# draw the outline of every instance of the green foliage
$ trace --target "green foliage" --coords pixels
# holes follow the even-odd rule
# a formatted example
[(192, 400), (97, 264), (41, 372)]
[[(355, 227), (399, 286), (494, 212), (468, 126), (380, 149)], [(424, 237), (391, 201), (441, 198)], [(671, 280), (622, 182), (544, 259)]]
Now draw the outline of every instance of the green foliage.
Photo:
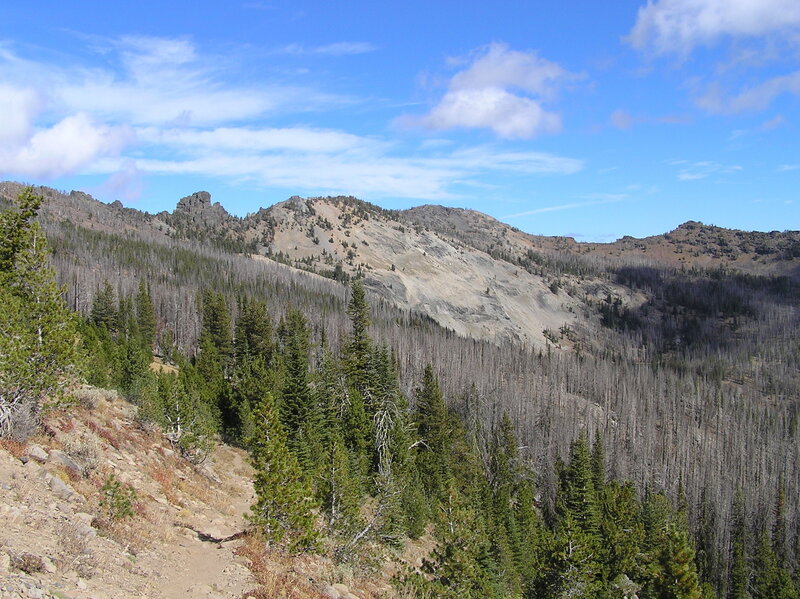
[(402, 581), (401, 585), (411, 589), (418, 595), (448, 599), (478, 599), (503, 597), (494, 583), (493, 566), (489, 556), (491, 545), (482, 521), (474, 509), (468, 505), (455, 488), (450, 486), (440, 507), (437, 530), (438, 545), (430, 557), (423, 561), (422, 573), (410, 573)]
[(444, 498), (448, 479), (450, 474), (449, 458), (450, 452), (450, 426), (448, 412), (433, 368), (429, 363), (424, 370), (422, 385), (415, 392), (417, 433), (420, 439), (420, 446), (417, 456), (417, 465), (427, 496), (436, 499)]
[(38, 224), (33, 220), (43, 200), (28, 187), (20, 195), (15, 205), (0, 214), (0, 437), (13, 436), (21, 440), (32, 434), (43, 404), (48, 397), (57, 398), (63, 378), (76, 375), (79, 358), (77, 350), (78, 338), (76, 318), (66, 307), (62, 297), (62, 289), (56, 285), (53, 270), (48, 261), (48, 247)]
[(149, 286), (142, 280), (139, 284), (135, 302), (136, 308), (136, 316), (139, 334), (142, 345), (145, 350), (152, 353), (152, 349), (156, 339), (156, 327), (157, 325), (154, 310), (150, 294)]
[(256, 494), (256, 502), (251, 508), (250, 520), (264, 535), (267, 541), (285, 545), (292, 550), (310, 550), (317, 546), (318, 534), (314, 526), (314, 517), (312, 511), (316, 506), (311, 488), (296, 459), (286, 446), (286, 437), (278, 417), (275, 404), (271, 395), (265, 394), (255, 409), (254, 414), (253, 436), (249, 439), (248, 444), (254, 469), (254, 487)]
[(101, 494), (100, 505), (106, 515), (112, 520), (119, 520), (130, 517), (135, 515), (134, 505), (137, 500), (137, 494), (134, 488), (128, 484), (122, 484), (113, 473), (108, 475), (100, 491)]
[(235, 339), (234, 343), (237, 360), (241, 361), (247, 359), (261, 359), (266, 366), (271, 363), (274, 347), (272, 322), (267, 311), (266, 303), (245, 296), (239, 299), (238, 314), (235, 327)]
[(109, 333), (115, 332), (117, 328), (118, 317), (117, 310), (117, 305), (113, 288), (107, 279), (105, 280), (102, 287), (96, 293), (93, 301), (90, 318), (91, 322), (98, 326), (104, 326)]
[(220, 292), (207, 290), (203, 293), (201, 302), (202, 322), (202, 332), (206, 334), (211, 342), (218, 352), (224, 367), (227, 368), (233, 355), (233, 345), (232, 326), (230, 312), (225, 296)]

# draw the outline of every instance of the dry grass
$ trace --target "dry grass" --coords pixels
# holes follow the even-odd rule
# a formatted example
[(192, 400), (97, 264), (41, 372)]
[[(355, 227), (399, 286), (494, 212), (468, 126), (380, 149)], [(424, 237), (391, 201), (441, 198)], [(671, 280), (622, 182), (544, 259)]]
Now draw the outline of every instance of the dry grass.
[(255, 534), (250, 534), (245, 537), (242, 545), (236, 550), (236, 554), (246, 558), (250, 562), (248, 566), (259, 586), (255, 589), (244, 594), (243, 597), (253, 597), (257, 599), (325, 599), (325, 595), (315, 588), (307, 578), (303, 577), (294, 571), (294, 564), (295, 558), (269, 549), (260, 537)]
[(88, 535), (83, 531), (79, 525), (64, 522), (56, 530), (57, 539), (61, 549), (60, 560), (61, 569), (67, 572), (73, 570), (82, 578), (91, 578), (96, 571), (97, 561), (89, 543)]
[(83, 477), (87, 477), (99, 466), (101, 453), (97, 437), (93, 435), (77, 436), (67, 437), (63, 442), (64, 450), (78, 465), (80, 469), (80, 473)]
[(174, 469), (162, 463), (150, 466), (147, 472), (151, 479), (156, 482), (166, 499), (170, 504), (177, 505), (179, 500), (176, 491)]
[(26, 447), (26, 443), (21, 442), (10, 439), (0, 439), (0, 448), (5, 450), (18, 460), (24, 455)]

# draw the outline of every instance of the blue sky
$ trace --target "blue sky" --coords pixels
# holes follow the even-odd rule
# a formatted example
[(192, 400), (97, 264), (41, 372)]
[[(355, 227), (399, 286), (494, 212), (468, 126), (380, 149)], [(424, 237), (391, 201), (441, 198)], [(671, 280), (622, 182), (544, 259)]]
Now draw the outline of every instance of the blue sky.
[(666, 232), (688, 219), (745, 230), (800, 229), (800, 2), (793, 0), (514, 1), (295, 2), (68, 2), (7, 0), (0, 9), (0, 178), (88, 191), (97, 197), (153, 212), (172, 208), (180, 197), (205, 188), (233, 214), (243, 215), (295, 195), (350, 194), (391, 209), (434, 203), (478, 209), (529, 232), (601, 241)]

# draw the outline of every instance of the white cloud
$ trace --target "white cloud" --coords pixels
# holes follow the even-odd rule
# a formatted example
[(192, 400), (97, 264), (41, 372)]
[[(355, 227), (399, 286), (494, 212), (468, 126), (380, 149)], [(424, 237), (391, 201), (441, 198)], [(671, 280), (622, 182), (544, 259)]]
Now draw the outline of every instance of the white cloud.
[(617, 110), (612, 113), (610, 118), (611, 124), (616, 128), (622, 130), (627, 130), (632, 126), (634, 122), (634, 118), (630, 114), (623, 110)]
[(18, 144), (3, 147), (0, 151), (0, 173), (7, 175), (51, 178), (71, 174), (102, 156), (115, 155), (132, 140), (132, 131), (126, 127), (111, 127), (94, 123), (87, 115), (80, 113), (65, 118), (51, 127), (37, 130), (29, 138)]
[(681, 167), (678, 172), (677, 177), (680, 181), (692, 181), (704, 179), (712, 175), (719, 174), (731, 174), (744, 170), (740, 165), (726, 165), (711, 161), (690, 162), (685, 160), (672, 160), (670, 164)]
[(279, 112), (300, 112), (352, 103), (353, 99), (304, 87), (280, 84), (232, 83), (230, 59), (200, 54), (189, 40), (129, 36), (117, 40), (103, 41), (100, 51), (106, 54), (106, 64), (117, 63), (118, 67), (90, 68), (75, 65), (55, 67), (21, 58), (9, 50), (0, 46), (0, 80), (17, 88), (30, 87), (32, 81), (53, 109), (68, 113), (85, 112), (99, 120), (124, 122), (129, 124), (164, 126), (175, 125), (215, 126), (230, 122), (259, 118)]
[[(540, 152), (508, 152), (491, 145), (466, 149), (441, 143), (415, 149), (415, 154), (403, 156), (400, 142), (310, 126), (271, 127), (264, 124), (267, 116), (295, 112), (323, 104), (326, 108), (349, 100), (306, 89), (238, 83), (225, 70), (224, 60), (202, 55), (190, 41), (179, 39), (128, 37), (113, 41), (102, 40), (103, 68), (40, 63), (21, 58), (0, 44), (0, 170), (14, 176), (51, 178), (78, 173), (107, 176), (106, 182), (97, 189), (104, 195), (131, 201), (141, 192), (144, 176), (182, 174), (215, 177), (267, 187), (282, 187), (294, 193), (346, 193), (372, 198), (397, 197), (432, 200), (453, 199), (464, 186), (478, 187), (480, 177), (509, 173), (525, 176), (574, 173), (584, 168), (581, 160)], [(482, 94), (484, 107), (460, 118), (495, 130), (503, 137), (527, 136), (558, 128), (558, 119), (525, 94), (552, 96), (555, 82), (570, 78), (558, 66), (533, 56), (493, 45), (457, 76), (449, 93)], [(499, 91), (494, 102), (485, 102), (494, 89)], [(119, 155), (123, 149), (134, 145), (134, 153)], [(490, 62), (499, 68), (493, 76), (487, 66)]]
[(706, 93), (697, 99), (698, 105), (710, 112), (728, 114), (762, 110), (767, 108), (775, 98), (785, 93), (800, 95), (800, 70), (787, 75), (777, 76), (745, 89), (737, 94), (729, 97), (724, 95), (718, 84), (711, 84)]
[(340, 131), (297, 127), (285, 128), (224, 127), (204, 130), (184, 128), (174, 128), (162, 129), (150, 127), (138, 130), (138, 137), (142, 142), (181, 148), (215, 148), (220, 150), (243, 151), (273, 151), (278, 150), (304, 152), (334, 152), (381, 145), (377, 141)]
[(460, 89), (448, 91), (438, 105), (419, 122), (433, 129), (448, 129), (460, 127), (490, 129), (498, 136), (505, 139), (520, 138), (530, 138), (542, 133), (550, 133), (560, 131), (561, 121), (559, 114), (545, 111), (538, 102), (532, 99), (515, 95), (501, 88), (490, 87), (477, 89)]
[(775, 33), (787, 33), (800, 26), (800, 3), (795, 0), (655, 0), (648, 0), (646, 5), (639, 8), (636, 22), (627, 39), (637, 49), (651, 51), (656, 54), (674, 53), (685, 56), (699, 45), (712, 45), (725, 36), (738, 37), (752, 37)]
[(376, 45), (366, 42), (336, 42), (334, 43), (317, 46), (306, 46), (299, 44), (290, 44), (280, 49), (279, 53), (303, 55), (315, 55), (332, 56), (336, 57), (369, 53), (378, 49)]
[(501, 218), (515, 218), (560, 211), (586, 207), (620, 202), (624, 200), (627, 196), (623, 194), (595, 194), (604, 198), (592, 201), (578, 202), (557, 205), (538, 208), (514, 214), (508, 215)]
[(455, 74), (451, 79), (447, 91), (441, 100), (427, 115), (418, 118), (404, 117), (399, 122), (440, 130), (456, 128), (480, 128), (492, 130), (499, 138), (530, 138), (540, 134), (557, 132), (561, 127), (560, 114), (543, 109), (543, 103), (553, 98), (560, 85), (577, 77), (556, 64), (539, 57), (536, 53), (510, 50), (506, 45), (495, 43), (479, 51), (468, 67)]
[[(223, 177), (262, 185), (283, 187), (298, 192), (321, 194), (353, 194), (367, 198), (398, 197), (431, 200), (451, 199), (458, 196), (451, 189), (455, 184), (474, 185), (477, 177), (486, 173), (549, 174), (570, 174), (578, 171), (584, 166), (581, 160), (538, 152), (502, 152), (488, 146), (455, 151), (432, 157), (396, 157), (385, 151), (376, 151), (372, 140), (364, 139), (364, 145), (351, 148), (349, 152), (329, 151), (308, 152), (280, 151), (266, 153), (246, 152), (241, 153), (219, 152), (207, 147), (181, 160), (142, 159), (137, 161), (139, 170), (156, 174), (198, 174)], [(107, 163), (106, 167), (110, 172), (118, 167), (113, 163)]]

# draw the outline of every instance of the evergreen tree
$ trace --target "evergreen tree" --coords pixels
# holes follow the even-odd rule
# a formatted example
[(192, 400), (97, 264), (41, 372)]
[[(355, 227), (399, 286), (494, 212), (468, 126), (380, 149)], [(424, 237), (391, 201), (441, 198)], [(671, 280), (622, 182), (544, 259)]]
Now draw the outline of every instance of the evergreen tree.
[(606, 479), (605, 452), (601, 435), (598, 429), (595, 434), (591, 457), (592, 477), (595, 491), (598, 495), (605, 485)]
[(231, 359), (233, 355), (233, 339), (231, 329), (231, 317), (226, 299), (222, 293), (206, 290), (203, 294), (201, 299), (202, 317), (202, 332), (206, 333), (219, 354), (225, 371), (231, 366)]
[(104, 280), (103, 285), (96, 293), (93, 302), (91, 312), (91, 321), (98, 326), (104, 326), (109, 333), (114, 333), (117, 328), (117, 306), (114, 291), (108, 280)]
[(354, 533), (361, 523), (359, 512), (361, 495), (359, 482), (354, 477), (351, 471), (350, 461), (343, 440), (340, 435), (336, 433), (329, 444), (327, 460), (322, 471), (322, 481), (320, 485), (322, 503), (322, 507), (326, 514), (328, 529), (335, 533), (346, 536)]
[(591, 456), (585, 433), (583, 431), (572, 444), (570, 450), (570, 460), (566, 472), (565, 486), (561, 490), (563, 497), (561, 501), (562, 513), (569, 513), (576, 524), (586, 533), (590, 536), (596, 538), (598, 529), (598, 507), (594, 484), (594, 475), (591, 462)]
[(56, 397), (60, 392), (62, 379), (67, 376), (77, 374), (78, 355), (76, 350), (77, 332), (77, 321), (63, 301), (62, 290), (56, 283), (53, 268), (49, 265), (47, 244), (38, 224), (34, 220), (42, 201), (29, 187), (21, 192), (14, 206), (0, 214), (0, 437), (12, 435), (22, 440), (33, 433), (43, 402), (49, 397)]
[(709, 583), (716, 588), (720, 588), (721, 578), (719, 552), (716, 529), (716, 522), (717, 516), (716, 507), (708, 496), (708, 489), (704, 488), (701, 495), (699, 515), (699, 520), (696, 531), (697, 545), (696, 557), (698, 572), (700, 579)]
[(298, 311), (290, 309), (286, 321), (286, 330), (283, 341), (282, 360), (284, 371), (280, 408), (281, 421), (287, 434), (287, 446), (297, 457), (306, 472), (312, 473), (319, 464), (322, 458), (321, 433), (321, 414), (310, 386), (309, 374), (310, 333), (305, 317)]
[(677, 524), (669, 523), (666, 533), (667, 544), (663, 547), (661, 554), (661, 576), (658, 582), (658, 597), (665, 599), (702, 599), (702, 593), (694, 562), (694, 552), (688, 534)]
[(420, 447), (417, 454), (417, 464), (427, 495), (433, 499), (442, 498), (446, 489), (446, 484), (450, 474), (448, 460), (450, 453), (450, 426), (447, 409), (433, 367), (429, 364), (425, 368), (421, 387), (415, 393), (417, 430), (420, 441)]
[(419, 574), (408, 576), (405, 582), (407, 587), (411, 587), (419, 596), (446, 599), (498, 599), (502, 596), (500, 591), (494, 584), (489, 540), (484, 526), (479, 516), (451, 484), (445, 494), (440, 510), (436, 532), (438, 543), (431, 556), (423, 561), (422, 570), (425, 576)]
[(738, 491), (734, 501), (729, 581), (728, 594), (729, 599), (748, 599), (750, 595), (748, 591), (750, 576), (747, 551), (747, 528), (745, 516), (743, 492)]
[(268, 367), (271, 363), (274, 346), (272, 322), (268, 313), (266, 303), (262, 301), (251, 299), (245, 296), (239, 300), (238, 315), (235, 327), (235, 351), (237, 359), (242, 360), (246, 358), (260, 358)]
[(638, 561), (641, 553), (644, 540), (644, 529), (642, 524), (641, 511), (635, 487), (630, 483), (621, 484), (616, 481), (612, 481), (603, 486), (598, 499), (600, 514), (599, 527), (601, 560), (603, 564), (605, 581), (612, 583), (623, 575), (636, 579), (639, 575)]
[(787, 534), (786, 513), (785, 480), (782, 472), (779, 479), (774, 508), (773, 513), (774, 518), (772, 532), (772, 539), (773, 547), (778, 566), (784, 569), (787, 565)]
[(139, 284), (138, 291), (136, 297), (136, 315), (139, 333), (142, 345), (147, 351), (151, 353), (156, 339), (156, 322), (154, 310), (150, 293), (149, 287), (143, 279)]
[(265, 394), (254, 412), (253, 436), (248, 442), (254, 471), (254, 487), (256, 494), (256, 502), (251, 508), (250, 520), (264, 534), (266, 541), (286, 545), (292, 550), (314, 549), (318, 542), (318, 534), (314, 527), (314, 510), (316, 506), (311, 488), (296, 459), (287, 448), (285, 434), (279, 420), (275, 403), (270, 394)]
[(347, 373), (352, 385), (363, 395), (368, 386), (368, 377), (371, 348), (371, 340), (368, 333), (370, 323), (369, 312), (369, 307), (366, 301), (365, 292), (361, 280), (355, 279), (351, 287), (351, 298), (346, 312), (350, 318), (352, 328), (350, 338), (347, 344), (345, 362)]

